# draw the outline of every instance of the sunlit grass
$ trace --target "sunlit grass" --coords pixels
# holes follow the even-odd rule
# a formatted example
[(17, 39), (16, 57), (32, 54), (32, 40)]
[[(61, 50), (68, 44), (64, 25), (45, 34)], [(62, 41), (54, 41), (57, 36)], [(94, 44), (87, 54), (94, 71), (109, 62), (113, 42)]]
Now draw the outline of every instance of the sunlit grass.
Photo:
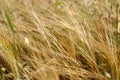
[[(92, 1), (86, 0), (46, 0), (24, 0), (26, 1), (20, 0), (1, 0), (0, 3), (0, 61), (1, 65), (0, 72), (0, 78), (3, 80), (8, 80), (12, 79), (19, 80), (119, 80), (120, 78), (120, 52), (119, 47), (120, 49), (120, 45), (119, 22), (119, 1), (115, 0), (95, 0), (97, 1), (91, 0)], [(1, 62), (2, 60), (5, 64), (5, 65)]]

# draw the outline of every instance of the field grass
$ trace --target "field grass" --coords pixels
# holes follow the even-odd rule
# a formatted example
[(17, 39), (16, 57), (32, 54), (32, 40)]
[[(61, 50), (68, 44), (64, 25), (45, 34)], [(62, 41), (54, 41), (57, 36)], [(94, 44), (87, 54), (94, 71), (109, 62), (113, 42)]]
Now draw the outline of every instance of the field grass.
[(119, 24), (120, 19), (119, 6), (120, 0), (0, 0), (0, 80), (120, 80), (120, 22)]

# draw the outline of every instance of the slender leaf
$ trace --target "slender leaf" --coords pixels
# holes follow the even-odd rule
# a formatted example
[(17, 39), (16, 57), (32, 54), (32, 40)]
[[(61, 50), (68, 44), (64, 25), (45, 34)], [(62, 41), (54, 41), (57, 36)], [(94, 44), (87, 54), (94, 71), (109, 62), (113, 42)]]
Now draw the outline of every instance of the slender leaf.
[(9, 27), (10, 28), (13, 33), (14, 31), (14, 25), (13, 27), (12, 21), (7, 11), (5, 10), (4, 9), (5, 16), (7, 20)]

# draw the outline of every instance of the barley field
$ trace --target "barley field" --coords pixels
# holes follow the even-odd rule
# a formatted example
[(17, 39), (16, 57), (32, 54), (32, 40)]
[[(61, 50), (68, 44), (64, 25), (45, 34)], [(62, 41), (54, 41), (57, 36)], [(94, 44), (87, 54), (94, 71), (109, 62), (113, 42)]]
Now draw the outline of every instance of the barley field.
[(119, 8), (120, 0), (0, 0), (0, 80), (120, 80), (120, 22), (120, 12)]

